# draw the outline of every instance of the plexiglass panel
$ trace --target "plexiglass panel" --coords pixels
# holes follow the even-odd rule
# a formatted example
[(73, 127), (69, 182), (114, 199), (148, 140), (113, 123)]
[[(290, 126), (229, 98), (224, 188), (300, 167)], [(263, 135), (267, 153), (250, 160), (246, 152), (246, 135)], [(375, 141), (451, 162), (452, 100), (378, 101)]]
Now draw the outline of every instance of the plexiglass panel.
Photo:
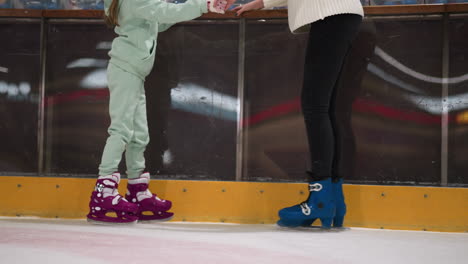
[(468, 15), (452, 15), (450, 20), (448, 33), (449, 47), (449, 64), (448, 93), (447, 104), (449, 112), (448, 119), (448, 182), (453, 185), (468, 184), (468, 179), (467, 175), (468, 167), (468, 155), (465, 154), (468, 147), (468, 48)]
[(286, 20), (262, 20), (258, 21), (248, 21), (246, 29), (245, 76), (245, 106), (244, 123), (245, 137), (243, 161), (244, 169), (243, 180), (254, 181), (294, 181), (303, 179), (308, 157), (306, 146), (304, 126), (300, 109), (299, 97), (302, 79), (306, 40), (306, 34), (298, 35), (291, 34)]
[[(148, 119), (151, 141), (146, 153), (148, 170), (153, 173), (158, 173), (160, 177), (200, 179), (233, 180), (235, 176), (235, 163), (237, 116), (237, 92), (238, 28), (237, 22), (226, 22), (222, 24), (195, 23), (175, 26), (166, 32), (160, 34), (157, 50), (156, 66), (145, 84), (147, 96)], [(106, 75), (109, 48), (113, 37), (113, 32), (100, 23), (75, 23), (51, 23), (49, 30), (48, 49), (46, 121), (47, 125), (46, 164), (47, 172), (53, 174), (96, 174), (107, 135), (106, 131), (109, 124), (108, 109), (108, 93)], [(124, 173), (125, 169), (122, 165), (120, 171)]]
[(99, 21), (91, 23), (81, 23), (77, 21), (67, 23), (53, 22), (49, 23), (47, 44), (47, 69), (45, 105), (46, 109), (45, 114), (46, 131), (45, 136), (45, 171), (49, 174), (96, 174), (102, 151), (107, 135), (106, 130), (109, 124), (108, 109), (108, 94), (106, 75), (109, 48), (114, 35), (112, 31), (108, 29)]
[[(442, 19), (438, 16), (432, 17), (409, 17), (375, 18), (366, 22), (367, 33), (366, 48), (374, 51), (367, 64), (367, 71), (362, 80), (360, 90), (353, 103), (352, 128), (355, 138), (355, 168), (342, 171), (346, 178), (355, 182), (410, 184), (440, 184), (440, 174), (441, 116), (442, 112), (441, 99), (441, 82), (433, 82), (433, 76), (441, 78), (442, 74)], [(350, 60), (347, 67), (352, 69), (354, 62)], [(375, 37), (371, 37), (372, 31), (377, 33)], [(342, 157), (345, 161), (351, 155)], [(345, 74), (343, 82), (347, 83)]]
[(38, 167), (38, 150), (37, 146), (38, 134), (39, 84), (41, 71), (40, 66), (40, 20), (10, 19), (0, 19), (0, 33), (2, 40), (0, 44), (0, 164), (0, 174), (12, 174), (37, 173)]
[[(432, 82), (423, 76), (441, 76), (442, 42), (442, 21), (440, 17), (427, 18), (423, 20), (419, 17), (409, 18), (393, 18), (366, 20), (352, 48), (342, 76), (340, 90), (336, 103), (339, 137), (338, 142), (342, 149), (340, 172), (349, 182), (412, 184), (437, 184), (440, 180), (440, 146), (441, 84)], [(299, 102), (299, 97), (302, 80), (303, 54), (306, 42), (305, 35), (290, 35), (285, 22), (270, 21), (265, 23), (249, 22), (247, 28), (246, 75), (246, 139), (244, 167), (244, 180), (301, 181), (305, 179), (304, 171), (309, 168), (307, 143)]]
[(189, 179), (235, 180), (236, 153), (237, 111), (238, 102), (237, 95), (239, 21), (226, 22), (193, 22), (175, 26), (166, 32), (160, 33), (158, 42), (156, 64), (146, 83), (148, 118), (151, 140), (147, 150), (147, 165), (150, 170), (159, 173), (158, 177), (166, 178)]

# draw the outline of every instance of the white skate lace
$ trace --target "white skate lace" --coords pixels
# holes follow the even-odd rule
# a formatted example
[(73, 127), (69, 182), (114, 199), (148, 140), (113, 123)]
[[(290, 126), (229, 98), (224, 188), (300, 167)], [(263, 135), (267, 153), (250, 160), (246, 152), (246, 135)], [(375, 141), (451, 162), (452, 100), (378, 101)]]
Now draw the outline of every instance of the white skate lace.
[[(307, 216), (308, 216), (311, 214), (311, 210), (308, 204), (308, 201), (310, 197), (310, 193), (308, 199), (300, 204), (301, 209), (303, 214)], [(321, 184), (317, 183), (313, 184), (309, 184), (309, 192), (317, 191), (321, 191), (323, 188), (323, 186)]]
[(118, 190), (113, 188), (104, 188), (102, 189), (103, 197), (104, 198), (106, 198), (111, 196), (115, 196), (119, 195)]
[(307, 216), (309, 216), (311, 214), (311, 210), (307, 203), (305, 202), (304, 202), (300, 204), (301, 209), (303, 214)]
[(112, 205), (116, 205), (118, 204), (120, 200), (122, 200), (126, 201), (126, 199), (124, 198), (119, 194), (117, 189), (109, 188), (105, 188), (102, 190), (103, 196), (103, 198), (112, 197), (113, 197), (112, 201)]
[(113, 181), (109, 180), (104, 180), (103, 183), (105, 186), (110, 186), (115, 187), (116, 185), (117, 184)]
[(126, 199), (120, 195), (118, 195), (114, 197), (112, 201), (112, 205), (117, 205), (120, 201), (121, 200), (126, 201), (124, 202), (128, 202), (127, 199)]
[(140, 201), (145, 200), (143, 199), (151, 198), (153, 196), (151, 192), (150, 192), (148, 188), (147, 190), (140, 192), (138, 192), (136, 196), (137, 196), (137, 200)]
[(117, 205), (119, 202), (121, 198), (121, 197), (122, 196), (118, 195), (114, 197), (112, 201), (112, 205)]
[[(153, 196), (153, 195), (149, 190), (148, 188), (146, 191), (144, 191), (137, 193), (137, 200), (140, 201), (141, 201), (148, 198), (152, 198)], [(156, 195), (154, 195), (155, 199), (162, 202), (166, 202), (166, 201), (161, 199)]]

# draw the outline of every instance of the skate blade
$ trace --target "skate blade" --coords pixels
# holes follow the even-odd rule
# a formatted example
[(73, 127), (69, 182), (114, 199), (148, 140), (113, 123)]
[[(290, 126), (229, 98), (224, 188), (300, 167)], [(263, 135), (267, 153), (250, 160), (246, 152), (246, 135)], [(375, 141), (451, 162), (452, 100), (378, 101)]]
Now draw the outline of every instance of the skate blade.
[(302, 231), (313, 232), (318, 232), (316, 233), (325, 232), (341, 232), (351, 230), (350, 228), (346, 227), (338, 227), (324, 228), (320, 226), (304, 226), (292, 227), (282, 226), (278, 226), (279, 229), (284, 230)]
[(162, 219), (148, 220), (140, 220), (139, 218), (138, 223), (145, 224), (160, 223), (170, 221), (175, 216), (173, 216), (166, 218)]
[(105, 226), (129, 226), (136, 225), (137, 221), (138, 220), (131, 222), (108, 222), (100, 221), (88, 218), (87, 217), (87, 222), (92, 223), (90, 224)]

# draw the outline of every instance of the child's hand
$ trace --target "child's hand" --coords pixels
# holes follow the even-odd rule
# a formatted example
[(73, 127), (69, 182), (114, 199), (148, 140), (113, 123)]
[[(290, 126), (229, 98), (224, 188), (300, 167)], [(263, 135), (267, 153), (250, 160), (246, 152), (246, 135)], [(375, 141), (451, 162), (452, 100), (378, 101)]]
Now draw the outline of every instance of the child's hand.
[(242, 14), (243, 12), (247, 11), (260, 9), (264, 8), (264, 4), (263, 0), (257, 0), (253, 1), (248, 3), (249, 4), (241, 5), (233, 9), (235, 11), (236, 11), (238, 16)]
[(209, 11), (212, 12), (217, 13), (224, 14), (225, 10), (227, 10), (232, 4), (236, 0), (208, 0), (207, 2)]

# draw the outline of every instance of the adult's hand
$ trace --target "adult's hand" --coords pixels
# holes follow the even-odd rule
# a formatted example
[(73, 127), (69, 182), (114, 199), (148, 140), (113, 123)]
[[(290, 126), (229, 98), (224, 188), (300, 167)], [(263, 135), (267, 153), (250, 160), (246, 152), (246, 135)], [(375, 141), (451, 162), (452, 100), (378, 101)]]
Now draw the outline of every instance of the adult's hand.
[(244, 12), (252, 10), (256, 10), (264, 8), (264, 4), (263, 0), (256, 0), (243, 5), (241, 5), (235, 8), (234, 11), (236, 11), (237, 15), (241, 15)]

